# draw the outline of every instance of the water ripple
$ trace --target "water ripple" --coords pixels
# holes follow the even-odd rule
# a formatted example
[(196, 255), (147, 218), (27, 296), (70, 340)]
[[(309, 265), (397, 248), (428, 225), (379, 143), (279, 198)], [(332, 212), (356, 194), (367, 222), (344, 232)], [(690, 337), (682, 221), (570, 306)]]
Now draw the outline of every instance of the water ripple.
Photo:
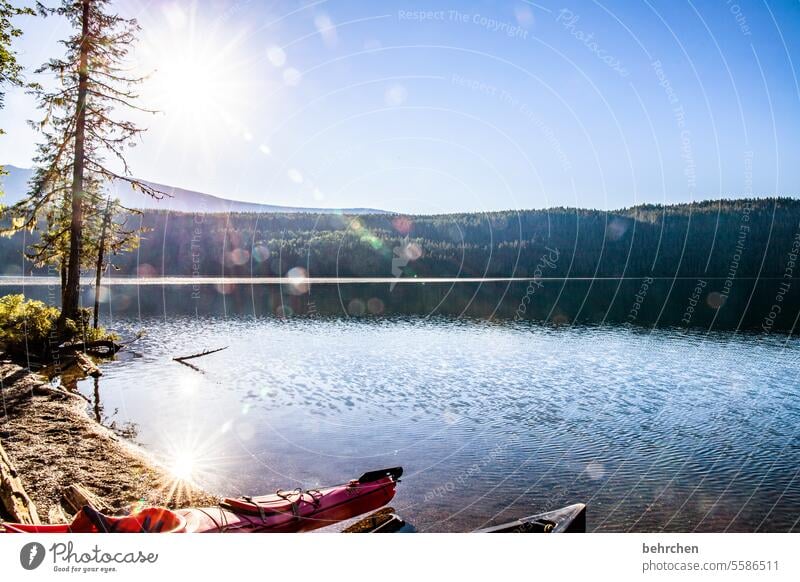
[[(766, 517), (762, 530), (785, 531), (792, 525), (785, 511), (771, 511), (774, 504), (800, 504), (800, 478), (792, 480), (799, 466), (800, 391), (797, 382), (798, 341), (750, 335), (696, 334), (670, 330), (647, 333), (624, 328), (598, 327), (555, 329), (520, 323), (503, 325), (447, 319), (360, 320), (266, 320), (210, 318), (117, 322), (124, 329), (147, 325), (149, 334), (135, 347), (143, 356), (109, 364), (101, 381), (102, 404), (108, 418), (138, 423), (140, 441), (165, 456), (186, 433), (200, 434), (221, 453), (203, 482), (221, 493), (263, 492), (297, 482), (310, 485), (336, 481), (384, 464), (403, 464), (408, 471), (395, 505), (422, 530), (462, 531), (502, 517), (514, 517), (578, 501), (590, 501), (589, 528), (602, 531), (717, 530), (753, 530)], [(228, 344), (229, 349), (194, 361), (203, 374), (170, 361), (173, 356)], [(92, 383), (81, 386), (93, 398)]]

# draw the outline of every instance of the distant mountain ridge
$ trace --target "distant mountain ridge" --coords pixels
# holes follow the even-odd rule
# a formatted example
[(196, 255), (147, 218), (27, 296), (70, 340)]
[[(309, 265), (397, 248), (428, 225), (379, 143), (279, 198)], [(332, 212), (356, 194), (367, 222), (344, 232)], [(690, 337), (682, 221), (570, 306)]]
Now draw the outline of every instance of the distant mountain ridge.
[[(386, 211), (367, 208), (306, 208), (255, 203), (228, 199), (196, 191), (145, 181), (149, 185), (167, 195), (160, 199), (156, 199), (133, 190), (127, 183), (117, 182), (112, 187), (113, 193), (125, 207), (143, 210), (166, 210), (178, 212), (202, 213), (323, 213), (362, 214), (386, 214)], [(1, 205), (10, 206), (23, 198), (27, 190), (27, 184), (34, 171), (6, 164), (5, 169), (8, 174), (0, 177), (0, 181), (4, 195), (0, 200)]]

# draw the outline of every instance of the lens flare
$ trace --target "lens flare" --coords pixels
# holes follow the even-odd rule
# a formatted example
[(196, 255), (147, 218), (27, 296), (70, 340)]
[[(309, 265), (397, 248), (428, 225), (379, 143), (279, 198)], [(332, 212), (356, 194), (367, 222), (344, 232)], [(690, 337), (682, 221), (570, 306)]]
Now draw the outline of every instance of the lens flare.
[(307, 271), (301, 267), (294, 267), (288, 271), (286, 278), (288, 279), (290, 293), (297, 295), (308, 293), (310, 286), (307, 279), (308, 275)]
[(195, 466), (194, 458), (189, 454), (185, 454), (175, 459), (170, 469), (171, 472), (177, 479), (188, 482), (193, 482), (193, 473)]
[(201, 439), (193, 429), (189, 428), (184, 433), (178, 434), (173, 433), (162, 436), (165, 453), (159, 460), (165, 469), (165, 479), (160, 488), (160, 492), (167, 503), (179, 503), (189, 500), (210, 480), (219, 473), (220, 465), (226, 460), (219, 452), (223, 431), (207, 431)]

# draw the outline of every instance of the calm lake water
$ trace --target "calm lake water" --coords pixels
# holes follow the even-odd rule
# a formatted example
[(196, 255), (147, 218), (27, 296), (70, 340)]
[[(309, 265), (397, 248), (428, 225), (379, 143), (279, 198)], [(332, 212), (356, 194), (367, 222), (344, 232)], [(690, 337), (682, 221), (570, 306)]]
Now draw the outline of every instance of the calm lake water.
[[(104, 424), (137, 430), (136, 440), (180, 473), (221, 495), (253, 494), (338, 483), (372, 469), (402, 464), (406, 471), (393, 506), (421, 531), (464, 531), (577, 502), (587, 502), (590, 531), (787, 531), (800, 529), (800, 342), (785, 335), (658, 327), (666, 298), (676, 306), (665, 310), (682, 314), (696, 282), (652, 288), (637, 310), (640, 328), (610, 323), (627, 317), (643, 287), (636, 280), (620, 288), (616, 282), (551, 284), (531, 297), (528, 313), (551, 321), (547, 324), (510, 319), (527, 290), (527, 283), (399, 285), (392, 291), (387, 284), (303, 285), (159, 285), (110, 287), (101, 294), (104, 323), (127, 338), (144, 329), (146, 336), (104, 368), (104, 377), (78, 384)], [(223, 346), (229, 349), (191, 361), (200, 371), (173, 362), (171, 357)], [(47, 287), (25, 287), (25, 293), (48, 301)], [(576, 325), (579, 313), (590, 313), (595, 325)], [(733, 324), (742, 318), (729, 304), (725, 316)], [(753, 322), (765, 316), (751, 306)], [(605, 307), (588, 292), (612, 302)]]
[[(798, 383), (799, 342), (786, 336), (624, 327), (617, 325), (556, 327), (529, 322), (491, 321), (432, 311), (414, 318), (385, 314), (365, 287), (345, 291), (360, 298), (353, 318), (351, 297), (333, 303), (341, 310), (323, 314), (308, 305), (302, 318), (278, 304), (264, 309), (243, 299), (212, 310), (192, 308), (191, 289), (160, 288), (114, 291), (104, 307), (106, 323), (126, 337), (145, 329), (133, 351), (106, 365), (100, 381), (83, 380), (78, 388), (92, 401), (99, 395), (99, 415), (106, 424), (136, 427), (139, 442), (177, 470), (218, 494), (237, 495), (337, 483), (379, 467), (401, 465), (407, 470), (393, 506), (421, 531), (463, 531), (581, 501), (589, 504), (588, 528), (599, 531), (796, 531), (800, 514), (800, 394)], [(171, 357), (223, 346), (229, 349), (192, 361), (200, 371), (172, 362)]]

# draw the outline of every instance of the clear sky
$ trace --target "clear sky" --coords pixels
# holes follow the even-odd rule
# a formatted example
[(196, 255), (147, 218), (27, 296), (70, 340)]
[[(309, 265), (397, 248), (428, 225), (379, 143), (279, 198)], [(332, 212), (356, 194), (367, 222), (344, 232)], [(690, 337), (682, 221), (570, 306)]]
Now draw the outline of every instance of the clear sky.
[[(310, 2), (119, 0), (118, 12), (138, 19), (142, 29), (135, 57), (138, 70), (154, 73), (142, 89), (142, 104), (160, 109), (161, 114), (136, 118), (150, 129), (129, 157), (137, 177), (235, 199), (293, 206), (370, 207), (409, 212), (433, 212), (574, 206), (612, 209), (644, 202), (674, 202), (749, 195), (797, 195), (800, 182), (800, 3), (796, 1), (714, 0), (574, 1), (372, 1), (334, 0)], [(12, 90), (0, 117), (7, 134), (0, 139), (0, 162), (30, 167), (37, 136), (24, 121), (39, 116), (29, 95)], [(57, 41), (68, 33), (63, 21), (20, 18), (27, 35), (17, 44), (23, 63), (32, 69), (60, 50)]]

